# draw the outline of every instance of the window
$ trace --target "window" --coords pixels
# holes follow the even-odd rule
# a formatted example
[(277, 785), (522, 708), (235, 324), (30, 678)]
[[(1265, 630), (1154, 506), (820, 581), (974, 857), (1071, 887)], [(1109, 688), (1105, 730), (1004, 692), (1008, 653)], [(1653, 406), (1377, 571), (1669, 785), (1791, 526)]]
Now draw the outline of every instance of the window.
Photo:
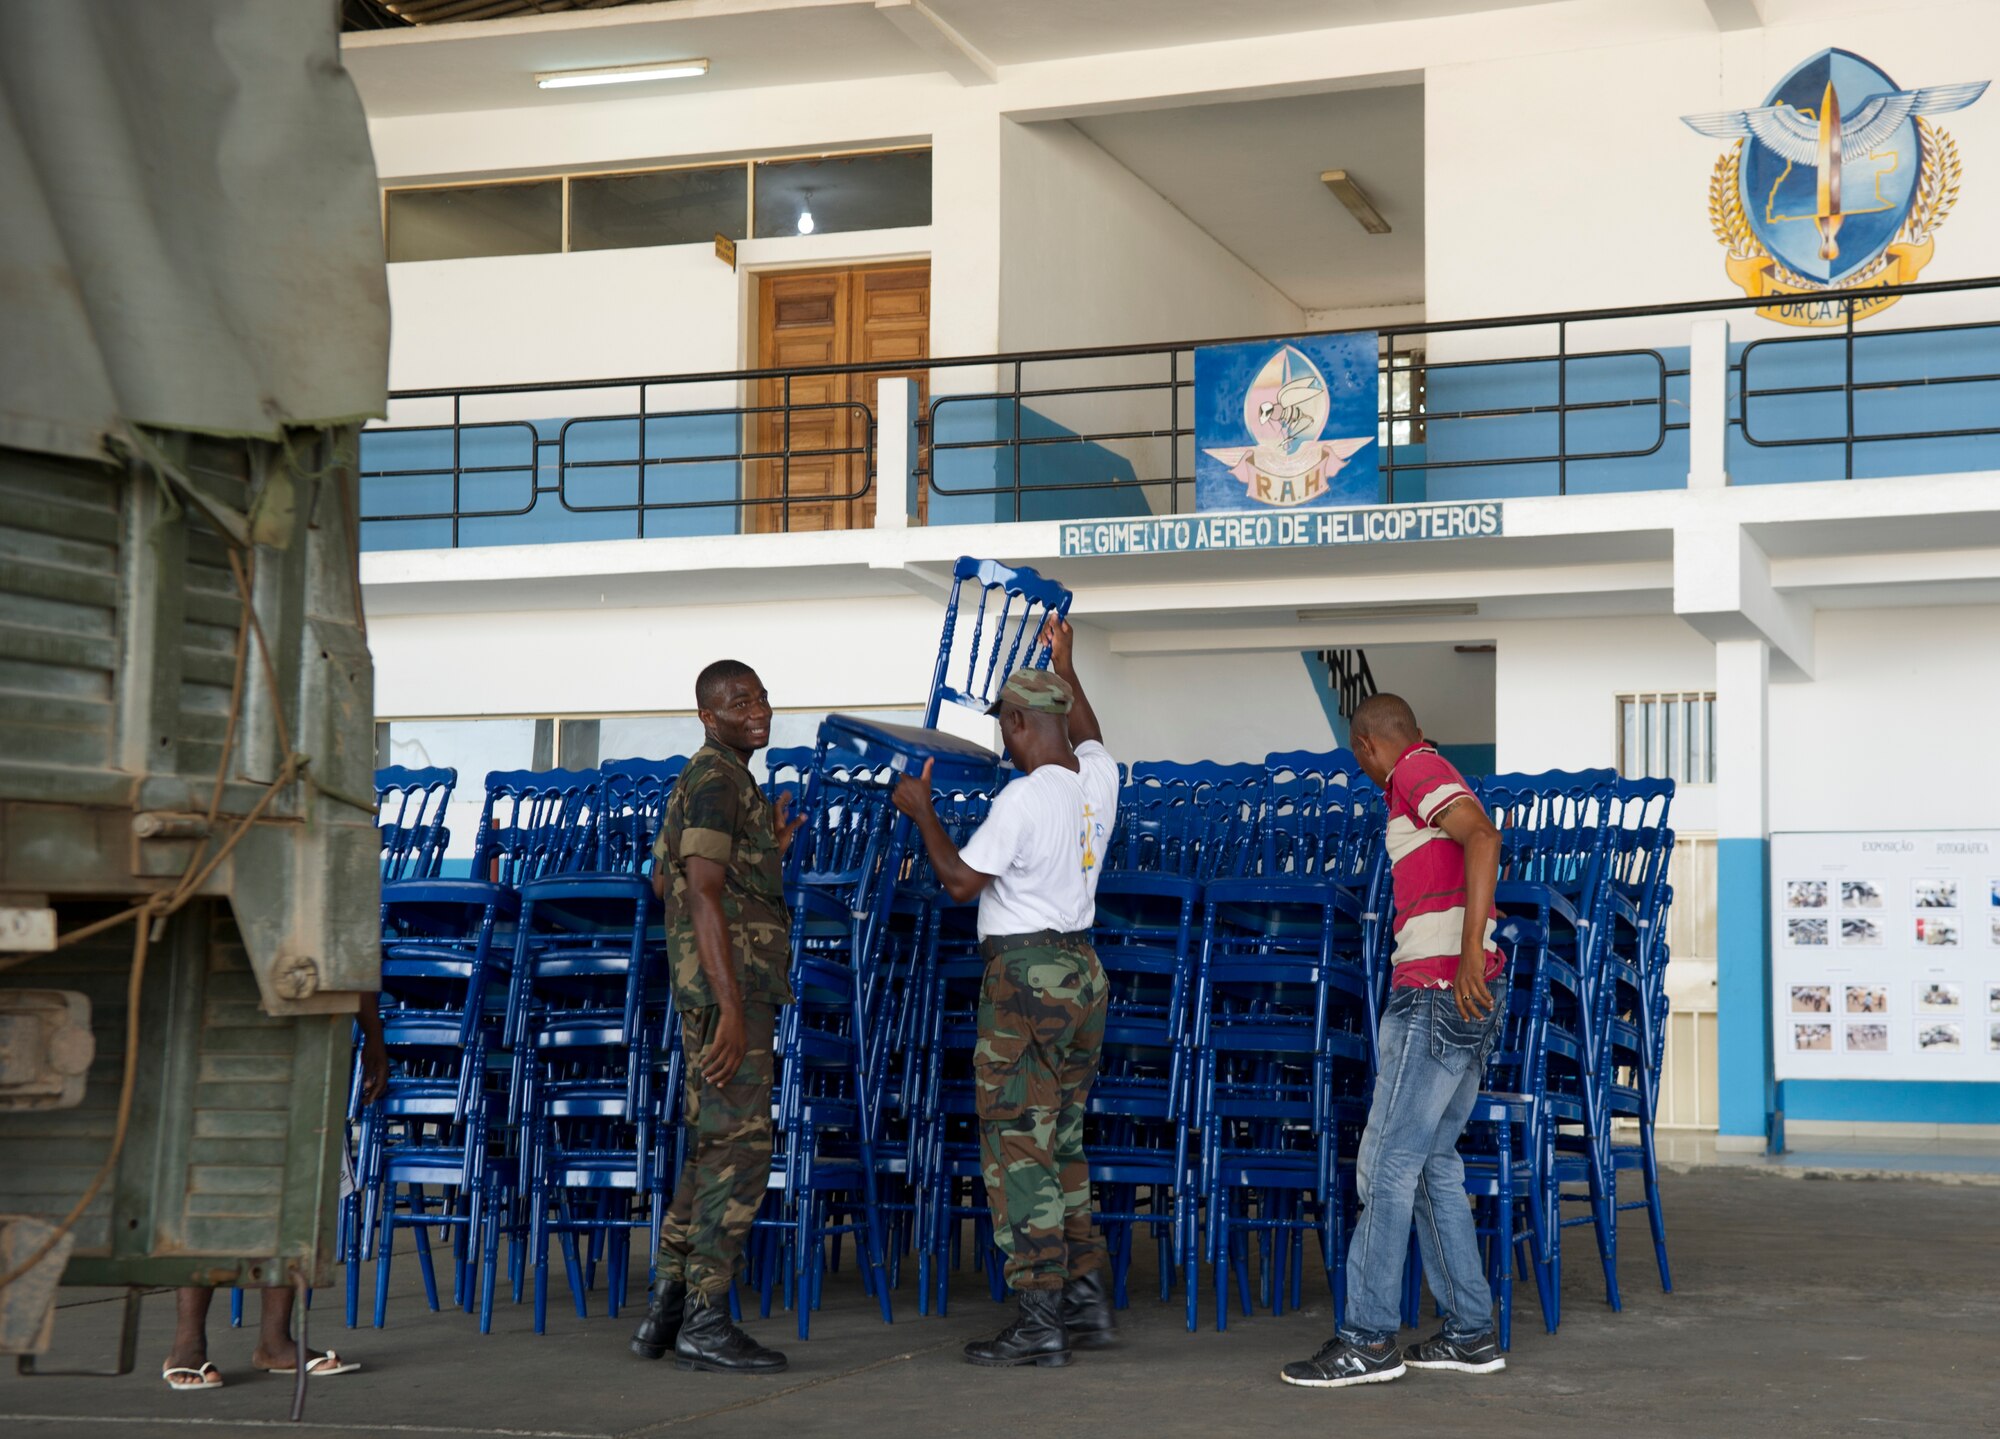
[(1715, 782), (1715, 694), (1711, 692), (1628, 694), (1617, 697), (1618, 769), (1624, 778), (1670, 778), (1682, 785), (1707, 785)]
[(1427, 395), (1425, 356), (1423, 351), (1400, 351), (1385, 355), (1378, 382), (1378, 406), (1381, 416), (1378, 440), (1385, 449), (1392, 443), (1398, 447), (1423, 444), (1427, 441), (1424, 417)]
[(737, 241), (747, 234), (748, 169), (742, 164), (726, 167), (570, 178), (569, 251), (579, 251), (710, 242), (717, 233)]
[(920, 226), (931, 223), (931, 151), (920, 148), (737, 161), (606, 174), (553, 175), (518, 181), (385, 190), (386, 249), (390, 262), (415, 261), (709, 243), (718, 234), (733, 240)]
[(921, 226), (931, 224), (931, 153), (927, 150), (760, 162), (756, 168), (754, 233), (759, 237)]
[(389, 261), (423, 261), (560, 252), (563, 247), (563, 181), (554, 179), (527, 183), (389, 191), (387, 198), (387, 250)]

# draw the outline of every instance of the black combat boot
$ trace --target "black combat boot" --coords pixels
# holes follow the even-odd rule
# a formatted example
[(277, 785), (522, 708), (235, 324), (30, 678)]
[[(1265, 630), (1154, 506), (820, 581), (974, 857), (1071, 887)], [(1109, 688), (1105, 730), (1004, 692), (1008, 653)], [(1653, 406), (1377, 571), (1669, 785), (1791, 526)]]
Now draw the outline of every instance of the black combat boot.
[(1068, 1280), (1062, 1292), (1062, 1320), (1072, 1348), (1086, 1350), (1108, 1348), (1115, 1344), (1117, 1336), (1112, 1300), (1101, 1269)]
[(696, 1289), (687, 1294), (675, 1349), (677, 1365), (680, 1369), (730, 1373), (771, 1374), (783, 1371), (788, 1364), (784, 1354), (762, 1347), (730, 1320), (726, 1301), (713, 1301)]
[(674, 1346), (682, 1324), (682, 1315), (688, 1293), (683, 1280), (663, 1278), (657, 1280), (651, 1292), (649, 1309), (630, 1342), (630, 1349), (636, 1356), (650, 1360), (658, 1360)]
[(1044, 1367), (1059, 1367), (1071, 1363), (1071, 1355), (1063, 1318), (1063, 1298), (1061, 1290), (1018, 1290), (1018, 1317), (992, 1341), (975, 1341), (964, 1346), (967, 1362), (990, 1367), (1018, 1366), (1031, 1363)]

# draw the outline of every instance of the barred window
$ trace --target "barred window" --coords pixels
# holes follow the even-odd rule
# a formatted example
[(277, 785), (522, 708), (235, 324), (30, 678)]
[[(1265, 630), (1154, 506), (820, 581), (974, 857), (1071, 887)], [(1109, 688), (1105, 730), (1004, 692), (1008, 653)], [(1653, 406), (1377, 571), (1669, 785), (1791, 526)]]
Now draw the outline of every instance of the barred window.
[(1624, 778), (1670, 778), (1682, 785), (1707, 785), (1715, 782), (1715, 693), (1708, 692), (1622, 694), (1617, 697), (1618, 770)]

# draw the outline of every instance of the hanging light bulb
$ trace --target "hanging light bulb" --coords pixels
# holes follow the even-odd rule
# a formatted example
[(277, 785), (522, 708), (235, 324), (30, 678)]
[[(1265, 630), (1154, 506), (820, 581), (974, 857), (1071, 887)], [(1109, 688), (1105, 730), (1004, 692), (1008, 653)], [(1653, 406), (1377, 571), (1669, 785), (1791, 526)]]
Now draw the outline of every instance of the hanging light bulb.
[(810, 192), (805, 192), (800, 213), (797, 222), (797, 233), (801, 235), (808, 235), (814, 232), (815, 222), (810, 209)]

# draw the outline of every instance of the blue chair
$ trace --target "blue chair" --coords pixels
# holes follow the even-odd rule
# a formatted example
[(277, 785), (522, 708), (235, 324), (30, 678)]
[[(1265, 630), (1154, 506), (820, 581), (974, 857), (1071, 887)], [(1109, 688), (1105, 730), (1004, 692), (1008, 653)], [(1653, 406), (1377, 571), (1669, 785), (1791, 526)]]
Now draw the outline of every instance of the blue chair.
[[(1066, 588), (1026, 567), (1012, 568), (993, 560), (961, 556), (955, 567), (923, 728), (934, 728), (946, 701), (985, 713), (1009, 675), (1022, 666), (1047, 667), (1050, 651), (1038, 639), (1047, 617), (1066, 617), (1073, 597)], [(979, 587), (969, 635), (959, 636), (968, 582)]]
[(381, 848), (382, 876), (385, 881), (426, 878), (436, 874), (450, 837), (443, 818), (458, 777), (456, 769), (448, 767), (415, 768), (390, 766), (376, 770), (375, 783)]
[(383, 1019), (392, 1065), (389, 1094), (360, 1120), (357, 1169), (363, 1222), (357, 1225), (349, 1281), (350, 1324), (358, 1302), (358, 1258), (372, 1246), (377, 1251), (376, 1325), (385, 1324), (390, 1262), (398, 1228), (414, 1229), (432, 1303), (427, 1229), (444, 1222), (453, 1233), (462, 1276), (454, 1297), (468, 1308), (482, 1233), (514, 1201), (518, 1156), (503, 1080), (488, 1071), (504, 1063), (506, 1012), (496, 999), (515, 947), (520, 885), (542, 873), (562, 868), (589, 851), (594, 775), (557, 770), (489, 772), (469, 878), (419, 877), (382, 885)]

